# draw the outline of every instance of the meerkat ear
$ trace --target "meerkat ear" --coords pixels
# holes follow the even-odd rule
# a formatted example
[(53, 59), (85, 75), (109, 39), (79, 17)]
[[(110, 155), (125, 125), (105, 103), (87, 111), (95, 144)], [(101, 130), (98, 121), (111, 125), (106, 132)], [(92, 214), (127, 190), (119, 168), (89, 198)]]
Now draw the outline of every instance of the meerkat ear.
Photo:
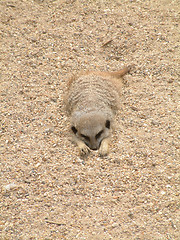
[(71, 129), (75, 135), (77, 133), (77, 129), (73, 126), (72, 125)]
[(105, 123), (106, 128), (110, 129), (110, 121), (108, 120), (106, 120), (106, 125)]

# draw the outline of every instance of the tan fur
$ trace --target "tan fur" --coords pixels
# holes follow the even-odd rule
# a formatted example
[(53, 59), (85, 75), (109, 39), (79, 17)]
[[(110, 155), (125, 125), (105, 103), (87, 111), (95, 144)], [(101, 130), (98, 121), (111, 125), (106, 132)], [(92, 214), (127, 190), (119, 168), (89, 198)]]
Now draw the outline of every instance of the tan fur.
[(68, 90), (65, 99), (66, 109), (71, 121), (73, 136), (73, 140), (77, 145), (80, 150), (80, 154), (86, 154), (91, 150), (89, 149), (95, 150), (99, 149), (100, 155), (107, 155), (109, 150), (109, 139), (111, 135), (114, 117), (120, 105), (120, 96), (122, 84), (122, 76), (128, 72), (128, 67), (116, 72), (86, 72), (77, 77), (71, 78), (68, 83)]

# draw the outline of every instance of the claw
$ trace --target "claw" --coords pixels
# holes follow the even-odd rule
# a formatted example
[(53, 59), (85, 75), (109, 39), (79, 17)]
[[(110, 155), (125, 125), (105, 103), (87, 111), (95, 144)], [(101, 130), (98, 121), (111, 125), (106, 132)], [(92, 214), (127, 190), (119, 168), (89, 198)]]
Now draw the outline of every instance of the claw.
[(89, 150), (88, 146), (84, 145), (86, 146), (82, 146), (84, 147), (80, 149), (80, 153), (83, 155), (85, 155), (89, 153), (90, 152), (90, 148)]
[(85, 155), (89, 153), (90, 151), (89, 147), (83, 142), (79, 142), (78, 145), (80, 152), (81, 155)]

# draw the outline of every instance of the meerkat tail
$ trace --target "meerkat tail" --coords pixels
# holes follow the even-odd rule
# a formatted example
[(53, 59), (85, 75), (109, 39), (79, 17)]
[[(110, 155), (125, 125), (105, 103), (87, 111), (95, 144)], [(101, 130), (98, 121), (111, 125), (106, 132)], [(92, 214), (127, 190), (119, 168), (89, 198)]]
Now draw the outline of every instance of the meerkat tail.
[(130, 68), (128, 67), (126, 67), (121, 70), (113, 72), (109, 72), (109, 76), (110, 75), (115, 78), (120, 78), (125, 75), (125, 74), (129, 72)]

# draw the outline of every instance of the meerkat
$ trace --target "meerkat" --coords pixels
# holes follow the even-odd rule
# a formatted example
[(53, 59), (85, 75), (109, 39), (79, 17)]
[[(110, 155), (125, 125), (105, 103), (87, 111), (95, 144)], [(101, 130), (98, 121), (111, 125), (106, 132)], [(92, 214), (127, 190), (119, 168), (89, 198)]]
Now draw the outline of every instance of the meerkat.
[(122, 78), (130, 69), (126, 67), (121, 70), (116, 72), (87, 72), (77, 77), (74, 77), (69, 80), (65, 100), (66, 110), (70, 118), (71, 126), (71, 131), (73, 135), (73, 140), (77, 145), (79, 149), (81, 154), (87, 154), (91, 150), (98, 150), (101, 156), (107, 155), (109, 152), (109, 144), (113, 126), (115, 116), (119, 108), (120, 104), (120, 99), (122, 84)]

